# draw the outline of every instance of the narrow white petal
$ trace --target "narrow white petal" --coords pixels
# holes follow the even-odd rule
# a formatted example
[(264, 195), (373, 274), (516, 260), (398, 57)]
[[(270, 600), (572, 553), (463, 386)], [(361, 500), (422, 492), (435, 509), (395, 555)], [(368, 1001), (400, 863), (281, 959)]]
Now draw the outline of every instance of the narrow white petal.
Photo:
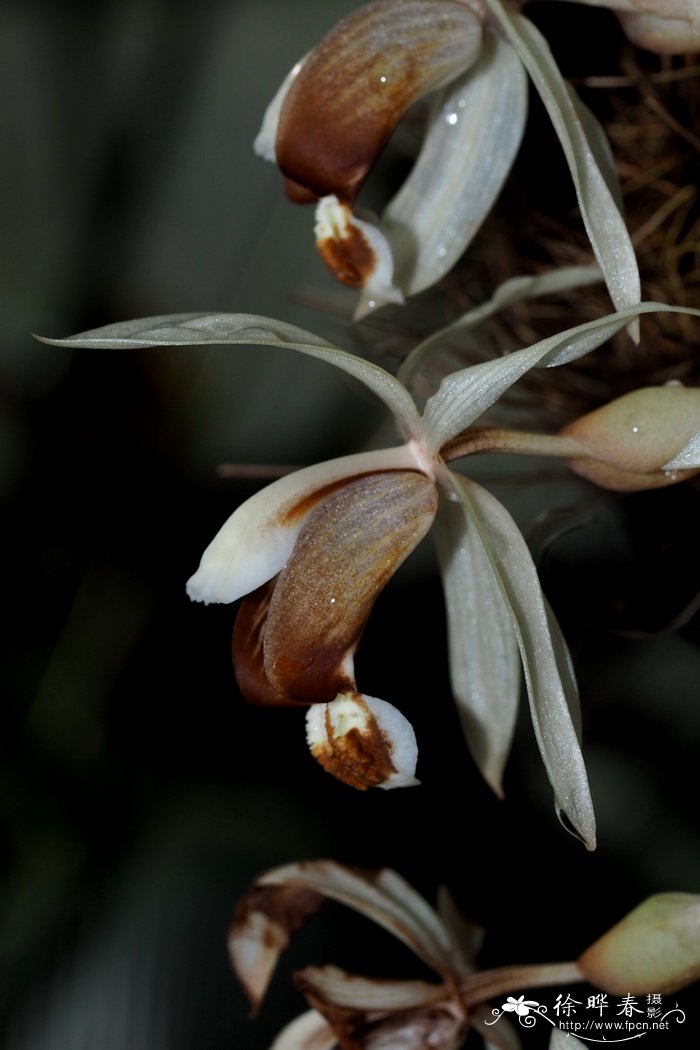
[[(405, 295), (413, 295), (434, 284), (453, 267), (488, 214), (501, 189), (519, 147), (526, 120), (527, 82), (521, 63), (509, 43), (493, 33), (485, 34), (478, 63), (438, 94), (419, 157), (402, 188), (386, 208), (381, 224), (394, 256), (395, 280)], [(381, 304), (381, 295), (364, 292), (358, 312), (359, 317)]]
[(554, 646), (549, 626), (550, 612), (546, 606), (531, 555), (517, 526), (504, 507), (485, 490), (471, 481), (452, 476), (487, 554), (491, 560), (504, 600), (510, 611), (520, 649), (536, 738), (553, 791), (558, 815), (569, 822), (590, 850), (595, 848), (595, 823), (585, 767), (579, 743), (576, 705), (572, 716), (571, 680), (562, 683), (562, 667), (566, 670), (564, 654)]
[(342, 370), (364, 383), (389, 408), (402, 432), (406, 437), (415, 435), (420, 430), (418, 413), (408, 392), (393, 376), (378, 366), (336, 347), (317, 335), (281, 321), (256, 315), (188, 313), (158, 316), (116, 323), (60, 340), (39, 337), (41, 341), (52, 345), (91, 348), (145, 348), (165, 345), (176, 346), (229, 345), (264, 345), (282, 347), (317, 358)]
[(504, 601), (490, 561), (462, 502), (457, 503), (449, 499), (442, 500), (436, 520), (436, 538), (447, 611), (449, 661), (451, 684), (467, 743), (481, 774), (498, 795), (502, 795), (502, 775), (511, 745), (517, 711), (520, 687), (520, 667), (517, 644), (508, 607)]
[(260, 130), (254, 141), (254, 152), (266, 160), (276, 163), (276, 153), (275, 146), (280, 112), (285, 99), (291, 85), (300, 71), (306, 56), (295, 64), (283, 81), (267, 108), (265, 112)]
[(531, 346), (496, 359), (472, 366), (451, 374), (443, 380), (437, 392), (427, 401), (424, 416), (426, 445), (435, 451), (472, 424), (489, 408), (519, 379), (533, 367), (555, 367), (578, 359), (601, 345), (640, 315), (653, 312), (669, 312), (700, 316), (700, 310), (670, 306), (661, 303), (645, 302), (575, 327), (541, 341)]
[(260, 586), (280, 571), (290, 555), (303, 524), (315, 505), (314, 494), (334, 483), (364, 473), (404, 468), (417, 469), (416, 457), (411, 444), (395, 448), (351, 455), (311, 466), (282, 477), (257, 493), (240, 506), (224, 524), (204, 552), (198, 570), (187, 583), (187, 593), (194, 601), (230, 603)]
[(584, 123), (576, 95), (563, 79), (544, 37), (530, 21), (516, 12), (507, 10), (499, 0), (483, 0), (497, 19), (530, 75), (550, 116), (570, 168), (583, 220), (592, 248), (604, 274), (612, 300), (618, 309), (631, 306), (640, 301), (640, 282), (635, 253), (623, 218), (607, 182), (615, 175), (599, 147), (600, 139), (597, 133), (593, 141), (586, 133), (595, 118), (587, 111)]

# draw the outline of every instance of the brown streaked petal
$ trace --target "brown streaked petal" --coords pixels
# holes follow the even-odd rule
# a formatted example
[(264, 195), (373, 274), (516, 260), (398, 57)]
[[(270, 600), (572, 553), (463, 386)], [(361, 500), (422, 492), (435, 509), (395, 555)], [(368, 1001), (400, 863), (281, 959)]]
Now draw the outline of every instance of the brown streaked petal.
[(275, 152), (280, 169), (290, 179), (322, 197), (332, 194), (351, 202), (402, 115), (419, 98), (445, 84), (471, 66), (478, 56), (481, 40), (481, 21), (470, 6), (460, 0), (380, 0), (357, 10), (338, 23), (314, 49), (290, 84), (280, 110)]
[(286, 886), (263, 887), (256, 885), (237, 905), (228, 940), (229, 954), (233, 970), (241, 982), (255, 1013), (262, 1001), (281, 952), (287, 948), (293, 935), (323, 903), (323, 896), (304, 887)]
[(418, 752), (414, 731), (410, 723), (396, 708), (382, 700), (353, 693), (344, 693), (328, 704), (314, 704), (307, 714), (307, 741), (313, 756), (325, 770), (342, 782), (359, 790), (365, 790), (371, 787), (381, 787), (385, 790), (418, 785), (419, 781), (414, 777)]
[(242, 599), (234, 624), (232, 639), (232, 658), (237, 683), (243, 696), (249, 703), (265, 706), (293, 706), (306, 705), (306, 701), (298, 701), (283, 694), (272, 686), (266, 675), (263, 656), (263, 644), (264, 630), (267, 613), (277, 577)]
[(346, 659), (354, 653), (373, 603), (394, 572), (427, 532), (433, 520), (437, 505), (436, 485), (424, 475), (413, 471), (390, 471), (363, 476), (347, 482), (314, 508), (300, 532), (292, 554), (279, 576), (272, 595), (264, 631), (264, 666), (270, 684), (285, 696), (316, 702), (328, 702), (347, 689), (354, 692), (354, 681)]

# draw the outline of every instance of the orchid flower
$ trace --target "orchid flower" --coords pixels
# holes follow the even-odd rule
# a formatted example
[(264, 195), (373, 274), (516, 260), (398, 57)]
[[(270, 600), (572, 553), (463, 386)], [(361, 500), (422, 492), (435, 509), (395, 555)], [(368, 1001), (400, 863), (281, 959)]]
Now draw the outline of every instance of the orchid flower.
[[(520, 1044), (514, 1028), (502, 1015), (514, 1014), (521, 1024), (533, 1012), (554, 1026), (549, 1050), (582, 1045), (561, 1034), (538, 1001), (506, 992), (588, 981), (602, 991), (618, 994), (678, 991), (700, 978), (700, 896), (684, 893), (667, 893), (648, 898), (580, 955), (578, 960), (559, 963), (506, 966), (478, 972), (475, 961), (484, 933), (460, 913), (446, 889), (440, 891), (437, 912), (396, 872), (386, 868), (376, 871), (355, 870), (327, 859), (285, 865), (262, 874), (237, 906), (229, 937), (229, 952), (233, 968), (256, 1014), (263, 1000), (281, 954), (304, 923), (327, 900), (337, 901), (387, 930), (432, 969), (440, 981), (390, 980), (354, 975), (336, 966), (309, 966), (295, 973), (295, 983), (312, 1007), (281, 1030), (270, 1050), (424, 1050), (459, 1050), (470, 1028), (478, 1032), (491, 1050), (517, 1050)], [(488, 1001), (500, 1001), (500, 1008), (489, 1008)]]
[[(617, 177), (603, 129), (561, 76), (545, 39), (528, 19), (499, 0), (378, 0), (348, 15), (290, 72), (268, 108), (254, 147), (260, 155), (279, 164), (289, 198), (299, 202), (316, 201), (316, 245), (337, 280), (362, 290), (357, 315), (389, 302), (400, 302), (434, 284), (452, 268), (472, 240), (498, 196), (517, 154), (526, 122), (528, 74), (550, 115), (567, 161), (590, 242), (616, 309), (631, 307), (640, 300), (640, 283), (634, 251), (624, 221)], [(385, 210), (379, 225), (355, 211), (355, 201), (364, 181), (404, 113), (418, 99), (428, 95), (434, 98), (421, 152), (405, 183)]]
[(609, 7), (615, 12), (625, 32), (631, 41), (639, 46), (660, 54), (686, 54), (700, 51), (700, 3), (696, 0), (575, 0), (592, 5)]
[[(302, 469), (276, 480), (240, 506), (211, 541), (187, 587), (190, 597), (206, 603), (242, 601), (234, 630), (234, 662), (241, 691), (252, 703), (306, 705), (308, 742), (313, 755), (329, 773), (358, 789), (414, 785), (417, 748), (412, 726), (392, 704), (361, 692), (355, 681), (354, 655), (374, 600), (392, 574), (434, 524), (446, 599), (451, 680), (468, 745), (484, 778), (498, 794), (514, 728), (519, 690), (518, 649), (525, 677), (534, 729), (559, 815), (591, 849), (595, 843), (594, 816), (579, 740), (578, 696), (568, 651), (544, 596), (526, 543), (506, 509), (482, 487), (447, 465), (473, 451), (522, 451), (564, 456), (576, 466), (598, 459), (612, 473), (633, 474), (636, 488), (678, 481), (700, 470), (700, 392), (679, 388), (661, 405), (644, 403), (638, 442), (627, 407), (605, 411), (600, 433), (585, 417), (580, 429), (550, 437), (474, 427), (474, 423), (529, 369), (568, 363), (596, 348), (643, 313), (677, 308), (645, 303), (577, 327), (500, 358), (462, 369), (446, 377), (420, 414), (407, 388), (385, 370), (294, 326), (251, 315), (180, 314), (115, 324), (51, 343), (76, 347), (137, 347), (230, 344), (273, 345), (316, 357), (361, 380), (390, 410), (404, 442), (396, 447), (351, 455)], [(637, 451), (629, 460), (629, 441)]]

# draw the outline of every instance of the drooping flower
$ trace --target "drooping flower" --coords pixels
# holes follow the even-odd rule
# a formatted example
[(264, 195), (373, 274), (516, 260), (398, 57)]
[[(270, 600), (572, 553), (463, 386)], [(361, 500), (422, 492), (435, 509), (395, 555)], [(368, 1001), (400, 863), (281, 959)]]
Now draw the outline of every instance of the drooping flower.
[[(499, 0), (378, 0), (346, 16), (293, 68), (269, 106), (255, 144), (256, 152), (280, 166), (289, 198), (298, 202), (316, 202), (316, 243), (323, 258), (338, 281), (362, 290), (357, 315), (388, 302), (398, 302), (434, 284), (451, 269), (473, 238), (497, 198), (518, 151), (526, 120), (528, 74), (541, 95), (569, 164), (586, 230), (616, 308), (626, 308), (640, 301), (640, 284), (634, 252), (624, 222), (617, 178), (602, 128), (561, 76), (545, 39), (528, 19)], [(386, 208), (378, 225), (355, 210), (356, 199), (366, 178), (401, 117), (416, 100), (429, 94), (434, 99), (420, 154), (404, 184)]]
[[(232, 602), (244, 596), (234, 631), (234, 657), (241, 690), (253, 703), (306, 705), (308, 741), (313, 754), (330, 773), (358, 788), (415, 784), (416, 742), (410, 723), (391, 704), (360, 692), (355, 681), (353, 657), (376, 595), (433, 524), (446, 599), (451, 682), (468, 745), (483, 776), (498, 794), (511, 742), (519, 692), (519, 649), (537, 739), (559, 813), (591, 849), (595, 841), (593, 812), (579, 740), (578, 696), (567, 648), (541, 589), (528, 547), (506, 509), (478, 484), (447, 466), (447, 461), (480, 450), (542, 452), (580, 460), (609, 454), (605, 440), (599, 448), (589, 432), (547, 436), (488, 430), (472, 425), (530, 368), (565, 364), (594, 349), (643, 313), (676, 309), (650, 302), (576, 327), (516, 352), (447, 375), (420, 415), (406, 387), (384, 370), (293, 326), (248, 315), (177, 315), (116, 324), (54, 343), (95, 348), (239, 343), (276, 345), (317, 357), (360, 379), (389, 409), (405, 442), (397, 447), (345, 457), (294, 472), (263, 489), (236, 510), (210, 544), (187, 588), (192, 598), (206, 602)], [(694, 394), (688, 411), (657, 414), (655, 426), (663, 435), (663, 455), (671, 454), (675, 481), (700, 470), (700, 419)], [(644, 461), (651, 487), (670, 464)], [(619, 417), (613, 406), (604, 431)], [(410, 356), (421, 358), (422, 346)]]
[[(446, 889), (440, 891), (437, 912), (402, 877), (390, 869), (367, 871), (350, 868), (327, 859), (286, 865), (261, 874), (237, 906), (229, 936), (229, 953), (234, 971), (257, 1014), (281, 954), (304, 923), (328, 899), (341, 903), (392, 933), (434, 971), (440, 981), (390, 980), (354, 975), (336, 966), (308, 966), (295, 974), (295, 982), (311, 1008), (280, 1031), (271, 1050), (426, 1050), (458, 1050), (471, 1028), (483, 1037), (488, 1047), (511, 1050), (519, 1045), (514, 1029), (503, 1016), (510, 1013), (527, 1026), (537, 1015), (554, 1026), (549, 1050), (575, 1045), (568, 1036), (559, 1040), (556, 1024), (537, 1001), (505, 993), (554, 985), (563, 986), (589, 981), (596, 987), (613, 994), (674, 992), (700, 979), (700, 897), (689, 893), (666, 893), (647, 899), (574, 961), (547, 964), (513, 965), (478, 971), (475, 962), (484, 933), (460, 913)], [(487, 1005), (493, 999), (502, 1001), (500, 1010)]]

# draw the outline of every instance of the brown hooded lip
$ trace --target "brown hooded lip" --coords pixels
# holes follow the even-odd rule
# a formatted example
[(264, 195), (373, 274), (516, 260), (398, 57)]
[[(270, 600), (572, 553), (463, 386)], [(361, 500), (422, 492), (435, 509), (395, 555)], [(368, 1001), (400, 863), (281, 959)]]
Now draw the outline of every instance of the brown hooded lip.
[(475, 33), (480, 33), (480, 21), (471, 8), (460, 0), (379, 0), (348, 15), (330, 31), (314, 49), (291, 84), (280, 113), (275, 150), (278, 165), (290, 183), (293, 200), (304, 196), (303, 190), (320, 197), (336, 194), (344, 203), (352, 201), (405, 111), (418, 99), (457, 76), (475, 60), (473, 42)]
[(317, 504), (302, 528), (291, 556), (279, 576), (244, 599), (234, 630), (233, 652), (238, 681), (245, 696), (254, 703), (269, 704), (330, 702), (341, 692), (356, 692), (351, 660), (375, 600), (392, 575), (425, 534), (432, 523), (437, 506), (435, 483), (417, 471), (385, 471), (353, 478), (335, 488)]

